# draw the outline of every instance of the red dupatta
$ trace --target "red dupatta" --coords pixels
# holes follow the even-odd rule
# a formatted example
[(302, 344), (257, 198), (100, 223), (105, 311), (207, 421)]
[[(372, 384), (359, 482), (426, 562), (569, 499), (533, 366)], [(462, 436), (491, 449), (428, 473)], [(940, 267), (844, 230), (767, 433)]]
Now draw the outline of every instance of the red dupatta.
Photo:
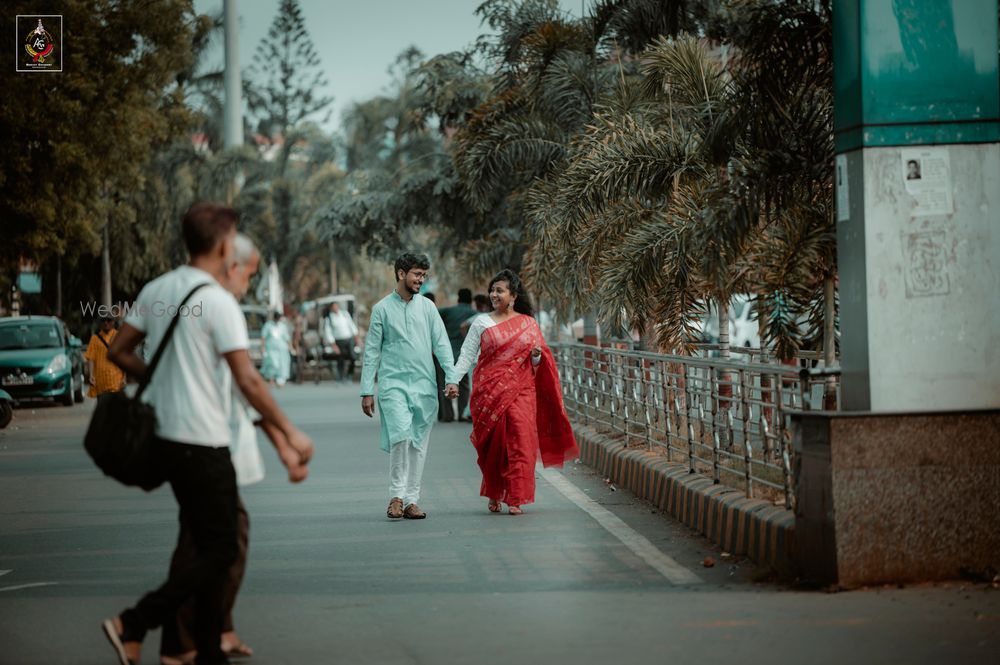
[[(473, 376), (473, 393), (470, 406), (474, 424), (471, 440), (478, 447), (489, 438), (499, 420), (524, 392), (534, 383), (536, 403), (536, 423), (543, 466), (561, 466), (566, 460), (577, 458), (579, 451), (563, 403), (559, 379), (553, 355), (547, 346), (536, 321), (532, 316), (521, 315), (482, 331), (479, 359)], [(542, 348), (542, 359), (537, 368), (533, 368), (530, 359), (531, 349), (537, 346)]]

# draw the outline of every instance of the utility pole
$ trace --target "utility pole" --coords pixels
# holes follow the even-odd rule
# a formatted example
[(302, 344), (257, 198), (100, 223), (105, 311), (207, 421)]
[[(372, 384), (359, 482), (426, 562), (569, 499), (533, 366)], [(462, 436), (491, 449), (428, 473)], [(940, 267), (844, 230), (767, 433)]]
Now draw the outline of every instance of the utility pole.
[(102, 287), (101, 298), (103, 306), (110, 307), (112, 303), (111, 274), (109, 238), (110, 215), (108, 221), (104, 227), (102, 237), (103, 239), (102, 256)]
[(236, 0), (224, 0), (224, 40), (225, 60), (224, 83), (225, 88), (224, 109), (224, 145), (226, 149), (243, 146), (242, 87), (239, 52), (239, 18)]
[(334, 252), (335, 248), (335, 245), (332, 233), (328, 239), (329, 269), (330, 291), (331, 294), (339, 294), (339, 288), (337, 272), (337, 263)]
[(56, 315), (61, 318), (63, 314), (62, 310), (63, 308), (62, 274), (62, 256), (60, 253), (57, 257), (56, 290), (57, 288), (56, 311)]

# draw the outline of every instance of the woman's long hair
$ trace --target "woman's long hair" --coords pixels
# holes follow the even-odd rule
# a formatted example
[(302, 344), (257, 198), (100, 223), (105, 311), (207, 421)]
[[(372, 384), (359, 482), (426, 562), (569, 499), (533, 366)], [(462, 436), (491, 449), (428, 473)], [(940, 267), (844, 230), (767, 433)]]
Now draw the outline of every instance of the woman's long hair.
[(516, 296), (513, 306), (514, 311), (529, 316), (533, 316), (533, 307), (529, 297), (524, 288), (523, 284), (517, 274), (513, 271), (509, 269), (504, 269), (491, 279), (487, 292), (491, 292), (494, 284), (500, 281), (504, 281), (508, 283), (508, 288), (512, 294)]

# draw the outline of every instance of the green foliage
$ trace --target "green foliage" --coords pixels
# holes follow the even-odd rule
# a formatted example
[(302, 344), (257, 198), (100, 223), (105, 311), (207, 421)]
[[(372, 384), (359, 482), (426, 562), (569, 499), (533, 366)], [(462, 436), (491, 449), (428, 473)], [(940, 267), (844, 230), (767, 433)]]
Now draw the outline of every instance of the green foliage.
[[(174, 85), (178, 73), (187, 69), (193, 59), (192, 44), (200, 24), (188, 0), (165, 0), (153, 3), (135, 1), (65, 0), (55, 12), (63, 15), (65, 33), (63, 71), (55, 74), (27, 74), (3, 68), (3, 101), (0, 105), (0, 129), (9, 147), (0, 155), (0, 216), (3, 240), (0, 244), (0, 273), (11, 276), (21, 256), (41, 261), (48, 276), (53, 274), (56, 257), (61, 257), (67, 287), (66, 302), (93, 297), (99, 285), (89, 279), (92, 258), (99, 252), (102, 227), (111, 222), (116, 237), (132, 239), (141, 252), (156, 240), (137, 227), (142, 221), (123, 209), (120, 194), (146, 182), (149, 155), (183, 133), (194, 119)], [(19, 1), (5, 4), (6, 16), (39, 12), (39, 4)], [(13, 34), (5, 29), (1, 40), (6, 53), (14, 52)], [(54, 306), (55, 297), (47, 291), (54, 280), (46, 279), (46, 299)]]
[[(332, 102), (332, 98), (318, 93), (329, 85), (297, 0), (282, 0), (266, 37), (258, 45), (249, 72), (245, 91), (251, 111), (258, 119), (258, 132), (268, 136), (285, 136), (290, 130), (311, 117), (326, 110)], [(325, 122), (329, 115), (328, 111), (320, 122)]]
[[(663, 349), (688, 351), (695, 332), (693, 323), (709, 301), (726, 303), (734, 293), (763, 293), (765, 334), (777, 356), (788, 357), (805, 343), (815, 343), (823, 279), (835, 272), (835, 235), (832, 224), (832, 100), (828, 2), (733, 0), (718, 14), (705, 15), (705, 28), (723, 45), (712, 50), (697, 37), (657, 37), (642, 54), (640, 71), (622, 69), (619, 84), (599, 101), (585, 131), (569, 143), (563, 169), (535, 187), (528, 208), (533, 243), (529, 266), (537, 288), (565, 313), (595, 308), (612, 329), (622, 324), (656, 337)], [(595, 25), (625, 25), (624, 13), (614, 21), (606, 15), (631, 3), (599, 5)], [(554, 280), (553, 270), (575, 275), (575, 280)]]

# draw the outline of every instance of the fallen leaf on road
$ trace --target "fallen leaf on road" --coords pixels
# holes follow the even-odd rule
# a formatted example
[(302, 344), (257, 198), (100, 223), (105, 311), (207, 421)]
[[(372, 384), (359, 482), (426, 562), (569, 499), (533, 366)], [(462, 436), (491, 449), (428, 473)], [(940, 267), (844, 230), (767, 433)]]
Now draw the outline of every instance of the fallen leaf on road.
[(705, 557), (705, 558), (702, 563), (704, 567), (709, 568), (714, 567), (716, 562), (715, 562), (714, 558), (710, 557)]

